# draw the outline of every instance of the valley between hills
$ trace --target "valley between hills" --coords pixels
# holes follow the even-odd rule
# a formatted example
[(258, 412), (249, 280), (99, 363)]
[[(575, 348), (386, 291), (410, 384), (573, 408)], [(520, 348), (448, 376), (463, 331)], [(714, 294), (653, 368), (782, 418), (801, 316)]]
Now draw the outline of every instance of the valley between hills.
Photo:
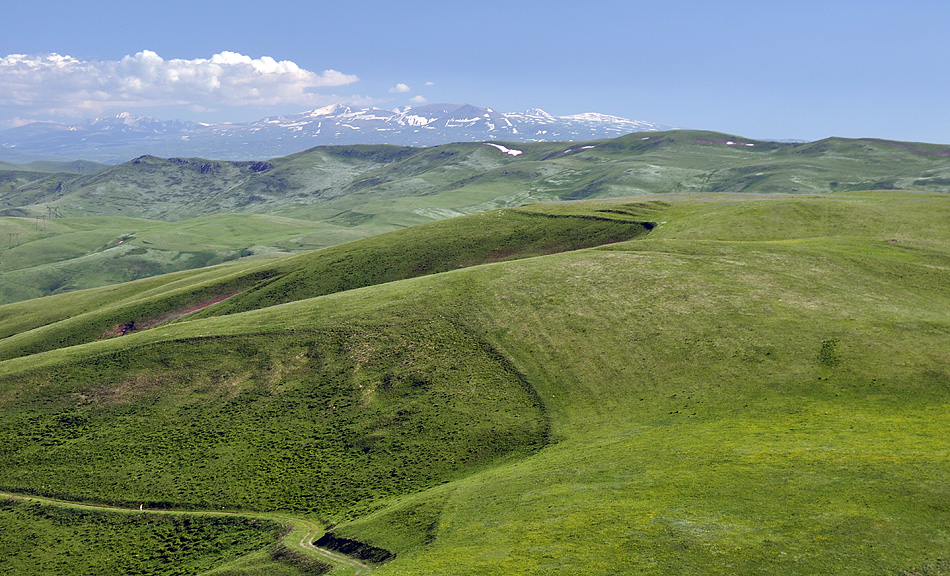
[(583, 143), (457, 144), (422, 149), (387, 146), (333, 146), (257, 163), (143, 157), (91, 172), (0, 168), (0, 283), (0, 571), (12, 574), (421, 574), (949, 574), (950, 415), (950, 147), (882, 141), (833, 139), (803, 145), (764, 142), (705, 132), (674, 131)]

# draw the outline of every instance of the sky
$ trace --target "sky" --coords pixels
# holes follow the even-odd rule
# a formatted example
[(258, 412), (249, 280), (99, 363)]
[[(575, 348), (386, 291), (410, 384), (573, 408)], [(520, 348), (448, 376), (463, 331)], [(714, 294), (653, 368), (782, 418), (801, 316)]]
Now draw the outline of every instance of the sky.
[(465, 103), (510, 112), (539, 108), (556, 115), (596, 112), (684, 128), (715, 130), (752, 138), (815, 140), (829, 136), (882, 138), (950, 144), (950, 3), (945, 0), (698, 1), (580, 0), (446, 2), (422, 0), (382, 1), (177, 1), (106, 0), (93, 2), (32, 0), (8, 3), (3, 9), (5, 24), (0, 40), (0, 130), (41, 120), (73, 121), (125, 112), (204, 122), (248, 122), (268, 116), (296, 113), (335, 103), (391, 109), (428, 103)]

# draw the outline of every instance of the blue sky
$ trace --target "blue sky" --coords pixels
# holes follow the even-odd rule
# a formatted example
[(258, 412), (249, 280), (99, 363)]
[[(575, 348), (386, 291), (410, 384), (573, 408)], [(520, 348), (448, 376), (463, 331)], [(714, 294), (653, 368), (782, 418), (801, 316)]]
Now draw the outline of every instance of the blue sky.
[(950, 144), (950, 41), (950, 1), (680, 1), (656, 2), (593, 0), (531, 2), (335, 1), (142, 2), (137, 0), (84, 2), (32, 0), (4, 6), (5, 27), (0, 39), (0, 128), (35, 120), (74, 120), (125, 111), (201, 121), (249, 121), (269, 115), (298, 112), (336, 102), (392, 108), (419, 103), (468, 103), (510, 112), (538, 107), (556, 115), (597, 112), (688, 128), (711, 129), (756, 138), (878, 137)]

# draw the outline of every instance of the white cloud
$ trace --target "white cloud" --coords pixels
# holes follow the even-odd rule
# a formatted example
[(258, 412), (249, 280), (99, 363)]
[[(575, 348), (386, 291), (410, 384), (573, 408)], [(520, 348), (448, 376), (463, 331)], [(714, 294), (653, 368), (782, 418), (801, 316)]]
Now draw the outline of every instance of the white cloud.
[(427, 103), (427, 99), (421, 95), (417, 95), (410, 98), (410, 102), (411, 102), (415, 104), (423, 104)]
[(302, 68), (292, 61), (278, 61), (270, 57), (255, 58), (226, 50), (207, 59), (164, 59), (154, 52), (146, 50), (117, 61), (83, 61), (65, 54), (31, 55), (13, 54), (0, 58), (0, 106), (19, 108), (32, 114), (84, 115), (111, 108), (180, 105), (199, 106), (267, 106), (283, 104), (320, 105), (328, 96), (316, 92), (320, 89), (347, 85), (359, 81), (356, 76), (329, 69), (319, 74)]
[(428, 87), (431, 86), (435, 85), (435, 83), (431, 81), (428, 81), (423, 84)]
[(389, 89), (389, 93), (403, 93), (410, 92), (411, 88), (407, 84), (403, 83), (398, 83), (393, 87)]

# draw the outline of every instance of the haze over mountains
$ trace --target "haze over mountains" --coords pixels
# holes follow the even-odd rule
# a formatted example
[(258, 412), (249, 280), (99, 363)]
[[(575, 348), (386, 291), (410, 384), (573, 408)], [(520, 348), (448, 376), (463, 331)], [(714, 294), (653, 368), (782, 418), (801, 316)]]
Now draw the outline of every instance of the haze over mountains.
[(38, 122), (0, 132), (0, 160), (15, 162), (81, 159), (114, 164), (142, 155), (200, 157), (224, 160), (259, 160), (295, 153), (318, 145), (364, 144), (385, 144), (428, 146), (454, 142), (497, 140), (515, 142), (576, 141), (616, 137), (633, 132), (667, 130), (669, 126), (595, 113), (555, 116), (539, 109), (511, 113), (465, 104), (434, 104), (393, 110), (335, 105), (287, 116), (267, 118), (244, 124), (208, 124), (176, 120), (165, 121), (152, 117), (124, 113), (72, 125), (49, 122)]

